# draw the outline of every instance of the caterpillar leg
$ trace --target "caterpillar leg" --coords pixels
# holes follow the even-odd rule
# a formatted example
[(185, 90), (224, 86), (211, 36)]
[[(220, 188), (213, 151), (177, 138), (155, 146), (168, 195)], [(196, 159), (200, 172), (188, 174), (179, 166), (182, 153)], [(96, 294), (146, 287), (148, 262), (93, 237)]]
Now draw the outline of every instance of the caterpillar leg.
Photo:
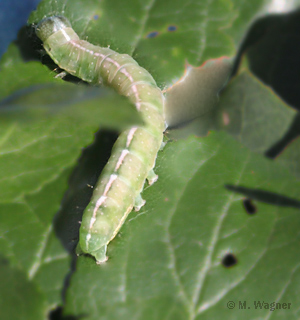
[(63, 71), (59, 73), (53, 78), (61, 78), (62, 79), (68, 75), (70, 73), (65, 72), (67, 71)]
[(151, 185), (157, 181), (158, 177), (158, 174), (157, 176), (152, 168), (148, 173), (147, 180), (149, 185)]
[(140, 194), (136, 197), (134, 207), (135, 211), (139, 211), (141, 208), (146, 202), (144, 199), (143, 200)]
[[(108, 259), (107, 255), (106, 257), (107, 245), (104, 245), (96, 251), (89, 253), (91, 255), (95, 257), (97, 265), (103, 263), (108, 260)], [(76, 248), (76, 255), (78, 256), (86, 254), (81, 248), (79, 242)]]

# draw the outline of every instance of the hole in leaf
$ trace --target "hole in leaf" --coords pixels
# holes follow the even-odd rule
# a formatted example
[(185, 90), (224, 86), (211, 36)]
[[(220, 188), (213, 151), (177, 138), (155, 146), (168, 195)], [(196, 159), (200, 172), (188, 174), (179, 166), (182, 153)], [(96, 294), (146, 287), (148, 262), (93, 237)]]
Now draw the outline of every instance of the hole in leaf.
[(253, 203), (251, 199), (247, 198), (248, 199), (244, 199), (243, 202), (244, 207), (247, 213), (251, 215), (256, 213), (257, 212), (257, 208), (256, 207)]
[(234, 266), (236, 263), (237, 265), (237, 260), (235, 256), (232, 254), (231, 253), (227, 254), (224, 258), (223, 257), (222, 264), (227, 268)]
[(177, 27), (173, 25), (171, 25), (168, 27), (168, 31), (172, 32), (177, 30)]
[(160, 33), (156, 31), (152, 32), (151, 32), (145, 37), (150, 38), (154, 38)]

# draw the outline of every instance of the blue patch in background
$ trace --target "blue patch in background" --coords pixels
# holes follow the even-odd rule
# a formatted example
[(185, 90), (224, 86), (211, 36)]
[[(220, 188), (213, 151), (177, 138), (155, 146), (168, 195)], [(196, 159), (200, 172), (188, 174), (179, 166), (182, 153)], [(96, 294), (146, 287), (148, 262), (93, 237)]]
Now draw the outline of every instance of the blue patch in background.
[(38, 4), (41, 0), (0, 0), (0, 53), (0, 58), (6, 50), (8, 46), (12, 41), (16, 40), (19, 29), (27, 23), (27, 20), (31, 12), (36, 8)]

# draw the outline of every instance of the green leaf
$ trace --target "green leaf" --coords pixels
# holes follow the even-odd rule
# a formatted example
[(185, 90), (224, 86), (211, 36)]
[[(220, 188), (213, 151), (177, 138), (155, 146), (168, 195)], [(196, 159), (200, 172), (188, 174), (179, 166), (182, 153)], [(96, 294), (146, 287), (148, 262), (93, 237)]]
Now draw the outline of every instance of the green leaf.
[(13, 300), (7, 299), (7, 290), (19, 291), (24, 307), (18, 310), (23, 319), (45, 319), (50, 309), (62, 304), (62, 294), (65, 278), (70, 269), (70, 256), (57, 236), (57, 226), (53, 225), (53, 219), (60, 206), (64, 193), (67, 189), (69, 176), (83, 148), (92, 142), (94, 134), (100, 127), (121, 130), (133, 125), (142, 123), (136, 111), (126, 98), (120, 96), (108, 88), (94, 88), (66, 83), (60, 79), (55, 79), (53, 73), (39, 62), (22, 62), (16, 47), (12, 45), (2, 62), (0, 74), (0, 144), (1, 148), (0, 165), (0, 189), (1, 193), (0, 208), (0, 251), (7, 262), (5, 274), (16, 279), (11, 285), (11, 289), (7, 288), (8, 282), (3, 283), (0, 293), (0, 299), (5, 305), (3, 319), (16, 319)]
[(33, 121), (50, 120), (55, 117), (65, 118), (67, 122), (72, 122), (75, 124), (82, 123), (95, 129), (100, 125), (103, 127), (118, 130), (122, 130), (127, 128), (134, 124), (141, 124), (143, 123), (133, 105), (130, 104), (127, 98), (119, 95), (111, 89), (81, 86), (63, 83), (48, 83), (30, 86), (25, 89), (17, 91), (12, 95), (3, 100), (0, 106), (0, 112), (2, 115), (2, 121), (5, 122), (9, 119), (14, 119), (19, 121), (22, 125), (29, 122), (32, 124)]
[(24, 319), (45, 319), (45, 298), (33, 282), (29, 281), (24, 273), (17, 269), (9, 267), (8, 261), (1, 257), (0, 264), (0, 293), (1, 297), (0, 301), (1, 315), (2, 319), (20, 319), (21, 316)]
[[(82, 0), (62, 1), (42, 1), (37, 11), (32, 14), (29, 20), (30, 23), (38, 23), (45, 15), (65, 15), (71, 22), (72, 26), (82, 39), (87, 38), (93, 44), (110, 47), (118, 52), (132, 54), (139, 64), (149, 70), (160, 86), (170, 85), (173, 80), (182, 76), (186, 61), (194, 65), (198, 65), (209, 59), (225, 55), (233, 55), (234, 47), (230, 38), (221, 30), (235, 19), (235, 13), (232, 9), (231, 1), (217, 0), (211, 3), (201, 3), (193, 0), (184, 6), (180, 0), (170, 2), (149, 0), (141, 2), (136, 0), (132, 0), (125, 5), (124, 1), (118, 0), (112, 2), (108, 0), (100, 2), (96, 0), (86, 1)], [(152, 32), (157, 32), (157, 37), (151, 37)], [(175, 31), (168, 31), (170, 26), (175, 28)]]
[[(158, 156), (156, 170), (160, 178), (155, 185), (145, 189), (143, 196), (148, 202), (140, 213), (132, 212), (121, 231), (108, 247), (109, 261), (99, 267), (91, 257), (80, 256), (75, 271), (70, 272), (70, 250), (77, 238), (68, 238), (79, 226), (74, 210), (79, 210), (77, 198), (86, 197), (80, 188), (76, 191), (76, 184), (86, 185), (85, 180), (78, 181), (76, 170), (69, 181), (71, 200), (65, 205), (68, 180), (82, 149), (90, 144), (99, 125), (117, 129), (139, 123), (139, 119), (125, 100), (108, 90), (66, 84), (60, 79), (54, 79), (53, 65), (47, 68), (39, 62), (23, 62), (23, 56), (16, 46), (12, 45), (0, 64), (0, 96), (1, 100), (0, 122), (0, 192), (0, 251), (5, 263), (0, 264), (2, 277), (0, 292), (1, 314), (3, 319), (46, 319), (48, 311), (63, 304), (62, 293), (66, 293), (65, 313), (80, 316), (90, 315), (90, 319), (240, 319), (266, 318), (270, 316), (270, 310), (253, 308), (253, 301), (292, 303), (292, 308), (276, 310), (272, 317), (293, 319), (299, 301), (297, 293), (299, 282), (298, 276), (299, 184), (283, 166), (251, 152), (244, 145), (261, 152), (280, 139), (287, 129), (294, 114), (267, 88), (246, 71), (235, 77), (220, 97), (220, 107), (209, 119), (214, 127), (225, 111), (231, 123), (223, 127), (240, 140), (243, 145), (223, 133), (215, 133), (203, 138), (193, 138), (168, 144)], [(183, 76), (186, 62), (198, 66), (207, 60), (227, 55), (233, 56), (251, 21), (274, 1), (256, 1), (250, 5), (246, 2), (219, 0), (210, 2), (124, 1), (44, 0), (31, 16), (30, 23), (36, 23), (46, 16), (63, 13), (69, 19), (81, 38), (102, 46), (108, 46), (121, 53), (129, 53), (156, 78), (161, 88), (167, 88)], [(227, 302), (234, 301), (237, 307), (245, 299), (250, 309), (228, 309)], [(243, 104), (238, 98), (248, 98), (247, 118), (241, 117)], [(223, 266), (227, 256), (238, 262), (230, 268)], [(16, 301), (10, 297), (20, 297), (20, 309), (16, 315)], [(70, 273), (70, 287), (65, 286), (65, 276)], [(72, 223), (66, 226), (61, 220), (71, 217)], [(246, 209), (249, 205), (256, 214), (247, 214)], [(99, 148), (104, 154), (105, 138)], [(294, 155), (286, 153), (287, 161)], [(246, 125), (247, 130), (241, 130), (241, 125)]]
[(287, 146), (276, 159), (276, 161), (280, 163), (284, 166), (288, 168), (294, 176), (300, 178), (300, 141), (299, 137), (298, 137)]
[[(129, 124), (133, 124), (136, 112), (126, 99), (110, 91), (90, 88), (78, 88), (78, 86), (61, 84), (56, 86), (49, 85), (30, 88), (5, 100), (2, 110), (4, 114), (1, 121), (1, 150), (0, 165), (2, 169), (0, 175), (0, 188), (3, 196), (6, 200), (21, 197), (24, 193), (37, 191), (43, 185), (56, 177), (58, 173), (73, 165), (80, 152), (81, 148), (92, 141), (92, 133), (96, 131), (102, 122), (107, 127), (124, 129)], [(22, 109), (12, 121), (8, 121), (14, 110)], [(56, 111), (50, 110), (53, 105)]]
[[(1, 69), (0, 88), (0, 98), (2, 99), (7, 97), (11, 94), (18, 90), (24, 89), (32, 85), (39, 85), (44, 84), (57, 83), (57, 80), (55, 80), (53, 75), (49, 77), (49, 72), (46, 67), (37, 62), (31, 62), (27, 63), (17, 63), (13, 65), (9, 63), (6, 67)], [(14, 72), (17, 67), (18, 71), (18, 75)]]
[[(59, 204), (62, 195), (67, 186), (66, 182), (69, 175), (69, 171), (57, 173), (52, 182), (46, 182), (44, 185), (36, 183), (37, 190), (29, 194), (24, 189), (24, 196), (14, 200), (9, 200), (5, 203), (0, 203), (0, 215), (1, 219), (0, 234), (0, 249), (10, 263), (12, 270), (6, 272), (15, 272), (20, 273), (25, 280), (24, 285), (27, 284), (38, 289), (37, 291), (44, 301), (43, 305), (37, 305), (38, 309), (31, 305), (31, 295), (26, 293), (26, 286), (22, 295), (24, 304), (30, 304), (33, 315), (42, 307), (42, 313), (46, 314), (50, 307), (57, 305), (61, 302), (61, 292), (65, 276), (69, 268), (70, 260), (69, 255), (62, 247), (60, 242), (55, 235), (52, 224), (53, 220), (53, 215), (59, 208)], [(6, 296), (6, 290), (0, 290), (1, 301)], [(14, 312), (13, 305), (10, 305), (11, 312)], [(6, 319), (11, 319), (15, 317), (9, 317), (9, 312)], [(26, 186), (25, 182), (22, 186)]]
[[(182, 1), (159, 1), (147, 0), (143, 1), (133, 0), (125, 4), (123, 0), (110, 1), (106, 0), (100, 2), (96, 0), (85, 1), (77, 0), (57, 1), (50, 0), (41, 2), (37, 10), (30, 16), (29, 23), (36, 23), (46, 16), (53, 15), (64, 15), (70, 20), (74, 29), (81, 38), (87, 38), (92, 43), (103, 46), (109, 46), (118, 52), (132, 54), (139, 64), (149, 70), (161, 87), (168, 86), (182, 76), (186, 62), (196, 66), (200, 65), (206, 60), (223, 56), (233, 56), (251, 22), (258, 16), (266, 13), (273, 1), (259, 0), (251, 1), (251, 5), (246, 2), (231, 0), (191, 1), (183, 5)], [(297, 8), (297, 3), (293, 3), (288, 9)], [(171, 29), (176, 31), (169, 31), (169, 27), (175, 27)]]
[(256, 78), (246, 69), (240, 72), (236, 77), (232, 79), (221, 95), (219, 104), (216, 113), (218, 128), (225, 130), (234, 136), (246, 146), (252, 150), (261, 153), (266, 151), (278, 141), (287, 131), (297, 113), (282, 100), (268, 87)]
[[(77, 272), (73, 275), (67, 295), (66, 314), (87, 314), (90, 319), (162, 319), (168, 315), (170, 319), (208, 319), (219, 318), (222, 313), (222, 319), (240, 318), (241, 313), (245, 319), (264, 318), (270, 311), (264, 309), (260, 310), (229, 310), (226, 304), (230, 300), (236, 302), (246, 300), (253, 305), (254, 300), (285, 302), (296, 302), (296, 288), (288, 284), (293, 281), (300, 257), (296, 254), (299, 246), (298, 232), (300, 225), (300, 217), (299, 213), (300, 201), (299, 192), (300, 182), (292, 178), (287, 171), (275, 162), (253, 153), (224, 133), (211, 133), (207, 138), (190, 138), (184, 141), (171, 142), (160, 152), (157, 162), (157, 172), (160, 177), (156, 184), (146, 189), (144, 195), (148, 202), (140, 213), (132, 212), (117, 238), (112, 241), (108, 248), (109, 261), (103, 265), (96, 265), (92, 257), (78, 257)], [(243, 186), (255, 190), (263, 202), (254, 201), (255, 214), (248, 214), (244, 206), (245, 197), (239, 194), (229, 191), (226, 185)], [(228, 253), (234, 255), (238, 263), (230, 268), (225, 268), (222, 262)], [(280, 203), (278, 195), (287, 197), (287, 204)], [(285, 310), (284, 317), (292, 316), (292, 310)], [(281, 268), (274, 268), (277, 264)], [(278, 279), (271, 283), (271, 279)]]

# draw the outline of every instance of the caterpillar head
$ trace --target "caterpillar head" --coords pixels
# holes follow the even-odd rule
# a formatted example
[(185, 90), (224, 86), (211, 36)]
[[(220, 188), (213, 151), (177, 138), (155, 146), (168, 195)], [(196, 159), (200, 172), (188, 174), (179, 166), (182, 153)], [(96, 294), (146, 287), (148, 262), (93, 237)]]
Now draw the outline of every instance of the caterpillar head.
[(44, 19), (40, 21), (36, 27), (36, 35), (44, 42), (52, 35), (57, 32), (64, 29), (69, 28), (71, 28), (71, 25), (67, 18), (66, 18), (62, 16), (53, 16), (45, 18)]

